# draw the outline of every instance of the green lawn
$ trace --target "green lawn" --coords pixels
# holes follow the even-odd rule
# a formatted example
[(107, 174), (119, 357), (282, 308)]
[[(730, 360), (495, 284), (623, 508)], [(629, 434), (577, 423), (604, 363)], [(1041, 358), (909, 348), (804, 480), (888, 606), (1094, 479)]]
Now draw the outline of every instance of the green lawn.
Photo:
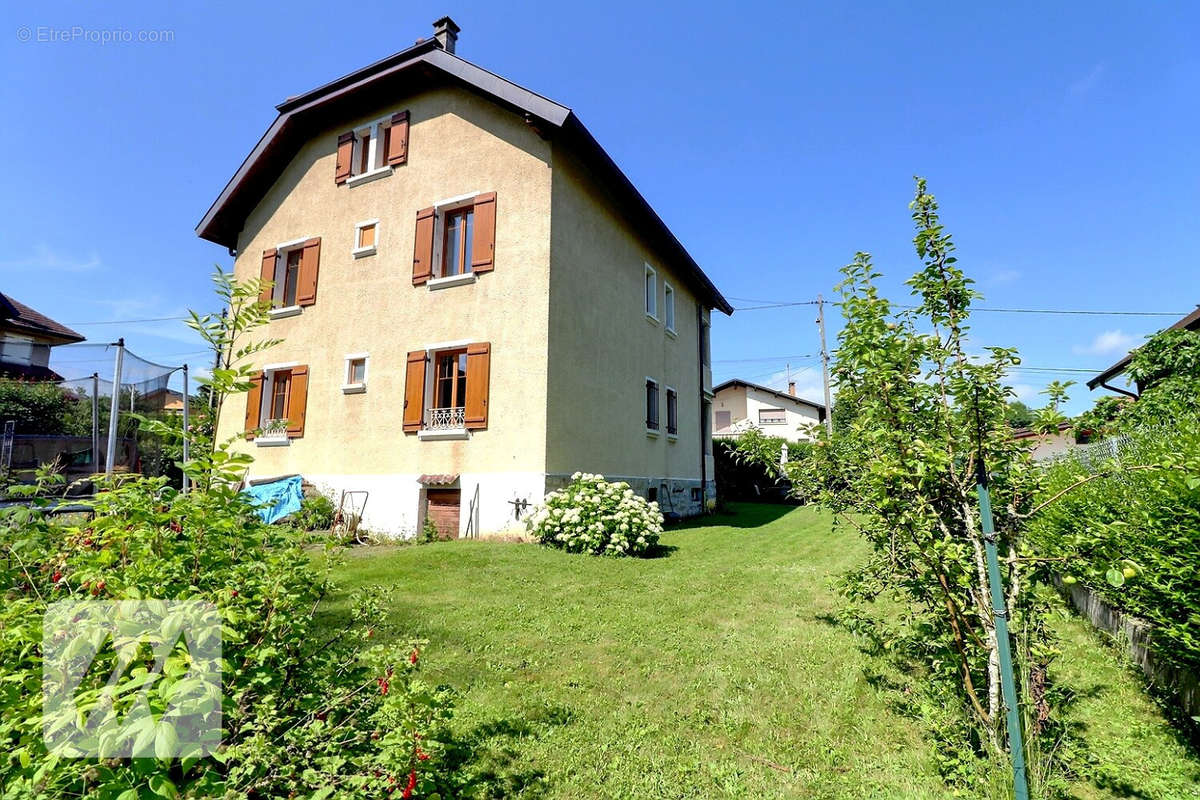
[[(466, 766), (484, 795), (559, 798), (619, 797), (654, 798), (730, 797), (911, 798), (951, 796), (936, 776), (928, 746), (916, 724), (890, 710), (887, 701), (862, 677), (863, 656), (848, 633), (826, 621), (838, 602), (827, 581), (861, 557), (865, 547), (847, 533), (832, 533), (829, 518), (809, 509), (742, 505), (735, 516), (668, 532), (662, 539), (671, 551), (659, 559), (619, 560), (567, 554), (536, 546), (468, 541), (355, 549), (336, 574), (340, 592), (326, 608), (332, 615), (344, 610), (348, 590), (369, 585), (397, 589), (388, 635), (427, 637), (426, 675), (460, 691), (454, 734), (475, 756)], [(1097, 781), (1079, 782), (1080, 797), (1195, 798), (1200, 770), (1117, 659), (1075, 620), (1063, 615), (1068, 676), (1086, 691), (1073, 710), (1094, 754), (1108, 762)]]

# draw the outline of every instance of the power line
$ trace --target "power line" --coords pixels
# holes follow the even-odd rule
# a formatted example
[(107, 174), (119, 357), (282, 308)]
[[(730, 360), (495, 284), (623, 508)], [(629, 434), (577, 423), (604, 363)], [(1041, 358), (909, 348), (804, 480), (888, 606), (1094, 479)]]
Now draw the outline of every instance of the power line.
[(714, 359), (712, 363), (742, 363), (779, 361), (791, 359), (796, 360), (803, 360), (817, 358), (816, 354), (806, 354), (802, 355), (788, 355), (765, 357), (759, 357), (735, 359)]
[[(1192, 312), (1169, 312), (1118, 310), (1047, 309), (972, 307), (970, 311), (1000, 313), (1067, 315), (1108, 316), (1174, 317), (1178, 318)], [(816, 305), (818, 301), (789, 301), (785, 302), (771, 302), (753, 306), (735, 307), (734, 311), (742, 311), (792, 307), (803, 305)], [(918, 309), (919, 305), (897, 304), (892, 308), (907, 309)]]
[(179, 316), (172, 316), (170, 317), (165, 317), (134, 319), (98, 321), (76, 322), (68, 322), (63, 324), (70, 326), (105, 325), (128, 324), (133, 324), (166, 321), (182, 321), (190, 318)]

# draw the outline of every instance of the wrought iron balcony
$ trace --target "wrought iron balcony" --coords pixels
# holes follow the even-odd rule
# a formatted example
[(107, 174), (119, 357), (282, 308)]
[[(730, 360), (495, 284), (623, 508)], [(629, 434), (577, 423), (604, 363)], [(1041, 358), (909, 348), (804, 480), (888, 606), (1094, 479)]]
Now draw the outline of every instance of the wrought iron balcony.
[(451, 408), (426, 408), (424, 429), (429, 430), (452, 430), (465, 428), (465, 407), (453, 407)]
[(258, 443), (261, 445), (277, 443), (288, 443), (287, 429), (289, 420), (285, 419), (273, 419), (265, 422), (262, 427), (260, 433), (257, 438)]

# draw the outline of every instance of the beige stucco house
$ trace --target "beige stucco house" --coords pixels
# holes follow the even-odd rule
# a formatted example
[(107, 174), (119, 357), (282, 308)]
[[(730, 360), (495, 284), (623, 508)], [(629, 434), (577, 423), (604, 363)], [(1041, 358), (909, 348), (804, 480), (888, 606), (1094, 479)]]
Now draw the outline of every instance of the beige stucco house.
[(715, 387), (711, 411), (714, 436), (735, 438), (750, 428), (756, 428), (769, 435), (782, 437), (794, 441), (812, 440), (816, 429), (826, 416), (824, 406), (795, 395), (795, 383), (789, 383), (789, 392), (785, 393), (771, 388), (739, 379), (731, 379)]
[(245, 447), (255, 458), (252, 481), (299, 473), (338, 502), (344, 491), (369, 492), (362, 524), (376, 532), (409, 537), (431, 517), (447, 535), (484, 535), (520, 528), (530, 508), (580, 470), (627, 481), (670, 513), (695, 514), (714, 491), (710, 435), (709, 314), (733, 309), (571, 110), (493, 74), (456, 55), (457, 25), (444, 17), (428, 40), (277, 106), (279, 115), (196, 228), (201, 237), (231, 249), (238, 278), (269, 278), (272, 317), (265, 335), (284, 339), (262, 356), (256, 388), (222, 415), (220, 436), (246, 431)]

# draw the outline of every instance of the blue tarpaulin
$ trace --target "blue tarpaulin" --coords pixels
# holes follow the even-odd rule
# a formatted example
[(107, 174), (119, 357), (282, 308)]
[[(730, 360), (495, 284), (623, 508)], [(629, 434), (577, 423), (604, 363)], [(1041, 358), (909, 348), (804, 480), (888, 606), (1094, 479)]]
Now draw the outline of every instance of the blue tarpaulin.
[(258, 508), (257, 512), (264, 522), (270, 524), (290, 514), (300, 510), (302, 498), (302, 479), (299, 475), (268, 483), (254, 485), (242, 490), (241, 494), (248, 496)]

